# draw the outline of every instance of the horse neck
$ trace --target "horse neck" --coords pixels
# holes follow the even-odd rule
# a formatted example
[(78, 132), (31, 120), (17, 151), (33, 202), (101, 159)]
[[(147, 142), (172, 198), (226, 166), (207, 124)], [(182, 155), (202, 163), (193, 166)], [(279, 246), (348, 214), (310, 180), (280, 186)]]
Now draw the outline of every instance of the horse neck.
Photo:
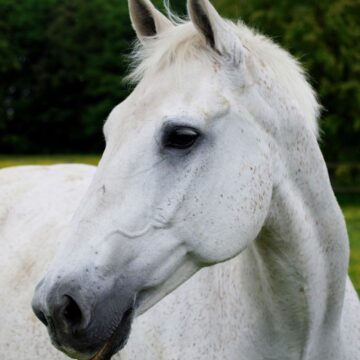
[(272, 339), (276, 338), (294, 349), (298, 349), (301, 359), (326, 358), (327, 351), (333, 351), (334, 346), (342, 347), (334, 340), (338, 338), (345, 287), (348, 259), (348, 240), (344, 220), (332, 190), (324, 161), (314, 136), (302, 129), (291, 137), (284, 136), (290, 143), (278, 145), (276, 170), (277, 178), (274, 186), (271, 206), (265, 226), (248, 253), (256, 263), (258, 271), (258, 280), (261, 285), (261, 304), (272, 328)]

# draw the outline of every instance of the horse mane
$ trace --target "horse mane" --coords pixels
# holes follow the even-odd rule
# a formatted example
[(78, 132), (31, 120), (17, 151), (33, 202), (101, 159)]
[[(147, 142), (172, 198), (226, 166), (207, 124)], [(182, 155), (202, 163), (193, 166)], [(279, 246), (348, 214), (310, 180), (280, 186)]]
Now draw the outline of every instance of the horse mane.
[[(190, 58), (199, 60), (205, 63), (210, 63), (212, 59), (205, 40), (196, 29), (191, 21), (181, 19), (167, 9), (169, 18), (174, 26), (154, 37), (146, 39), (142, 44), (139, 40), (135, 45), (131, 55), (132, 64), (130, 74), (125, 78), (132, 83), (136, 83), (148, 76), (170, 66), (174, 66), (174, 72), (181, 74), (181, 68), (185, 66)], [(318, 138), (318, 119), (321, 107), (317, 100), (316, 95), (308, 81), (304, 70), (296, 59), (269, 38), (250, 28), (240, 21), (236, 23), (226, 20), (238, 36), (243, 46), (251, 52), (251, 57), (255, 59), (272, 73), (272, 77), (287, 96), (296, 102), (313, 134)]]

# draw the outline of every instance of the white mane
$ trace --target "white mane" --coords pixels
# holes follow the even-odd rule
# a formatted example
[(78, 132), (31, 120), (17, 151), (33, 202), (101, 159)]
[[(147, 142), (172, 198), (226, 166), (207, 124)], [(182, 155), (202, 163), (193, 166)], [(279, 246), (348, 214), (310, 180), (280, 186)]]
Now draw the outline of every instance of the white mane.
[[(229, 21), (230, 25), (238, 35), (244, 47), (248, 48), (252, 58), (257, 60), (256, 63), (265, 64), (266, 69), (270, 69), (273, 79), (287, 96), (296, 101), (310, 128), (317, 137), (318, 133), (318, 118), (321, 108), (301, 66), (295, 58), (268, 38), (248, 27), (240, 21), (236, 24)], [(133, 65), (132, 70), (127, 79), (135, 83), (147, 76), (155, 73), (171, 65), (177, 74), (190, 58), (195, 58), (208, 64), (211, 57), (204, 39), (190, 21), (182, 21), (170, 13), (174, 27), (167, 30), (153, 38), (146, 39), (145, 43), (137, 43), (132, 54)]]

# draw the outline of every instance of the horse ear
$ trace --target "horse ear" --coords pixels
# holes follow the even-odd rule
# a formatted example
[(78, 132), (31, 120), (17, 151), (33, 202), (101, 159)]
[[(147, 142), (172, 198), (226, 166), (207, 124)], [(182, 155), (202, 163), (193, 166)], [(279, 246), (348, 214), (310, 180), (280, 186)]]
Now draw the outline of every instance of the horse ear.
[(129, 9), (132, 25), (139, 39), (139, 40), (143, 41), (145, 38), (154, 36), (169, 28), (173, 26), (169, 19), (156, 9), (152, 3), (148, 0), (128, 0)]
[(230, 26), (219, 14), (213, 6), (208, 0), (188, 0), (188, 12), (191, 20), (200, 33), (203, 35), (209, 45), (217, 52), (223, 55), (235, 57), (239, 60), (239, 55), (241, 55), (241, 44), (239, 38)]

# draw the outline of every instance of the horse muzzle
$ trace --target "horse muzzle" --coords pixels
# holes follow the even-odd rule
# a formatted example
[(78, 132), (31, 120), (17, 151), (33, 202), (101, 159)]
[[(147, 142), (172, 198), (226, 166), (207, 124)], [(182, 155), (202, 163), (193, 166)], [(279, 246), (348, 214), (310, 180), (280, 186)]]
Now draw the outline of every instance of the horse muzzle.
[(130, 286), (113, 287), (108, 291), (97, 294), (93, 291), (86, 291), (86, 286), (75, 286), (75, 279), (67, 282), (58, 282), (50, 287), (43, 280), (36, 288), (32, 303), (33, 310), (38, 319), (46, 326), (53, 345), (61, 351), (73, 358), (80, 359), (108, 360), (125, 346), (131, 330), (131, 324), (134, 316), (136, 293), (130, 290)]

